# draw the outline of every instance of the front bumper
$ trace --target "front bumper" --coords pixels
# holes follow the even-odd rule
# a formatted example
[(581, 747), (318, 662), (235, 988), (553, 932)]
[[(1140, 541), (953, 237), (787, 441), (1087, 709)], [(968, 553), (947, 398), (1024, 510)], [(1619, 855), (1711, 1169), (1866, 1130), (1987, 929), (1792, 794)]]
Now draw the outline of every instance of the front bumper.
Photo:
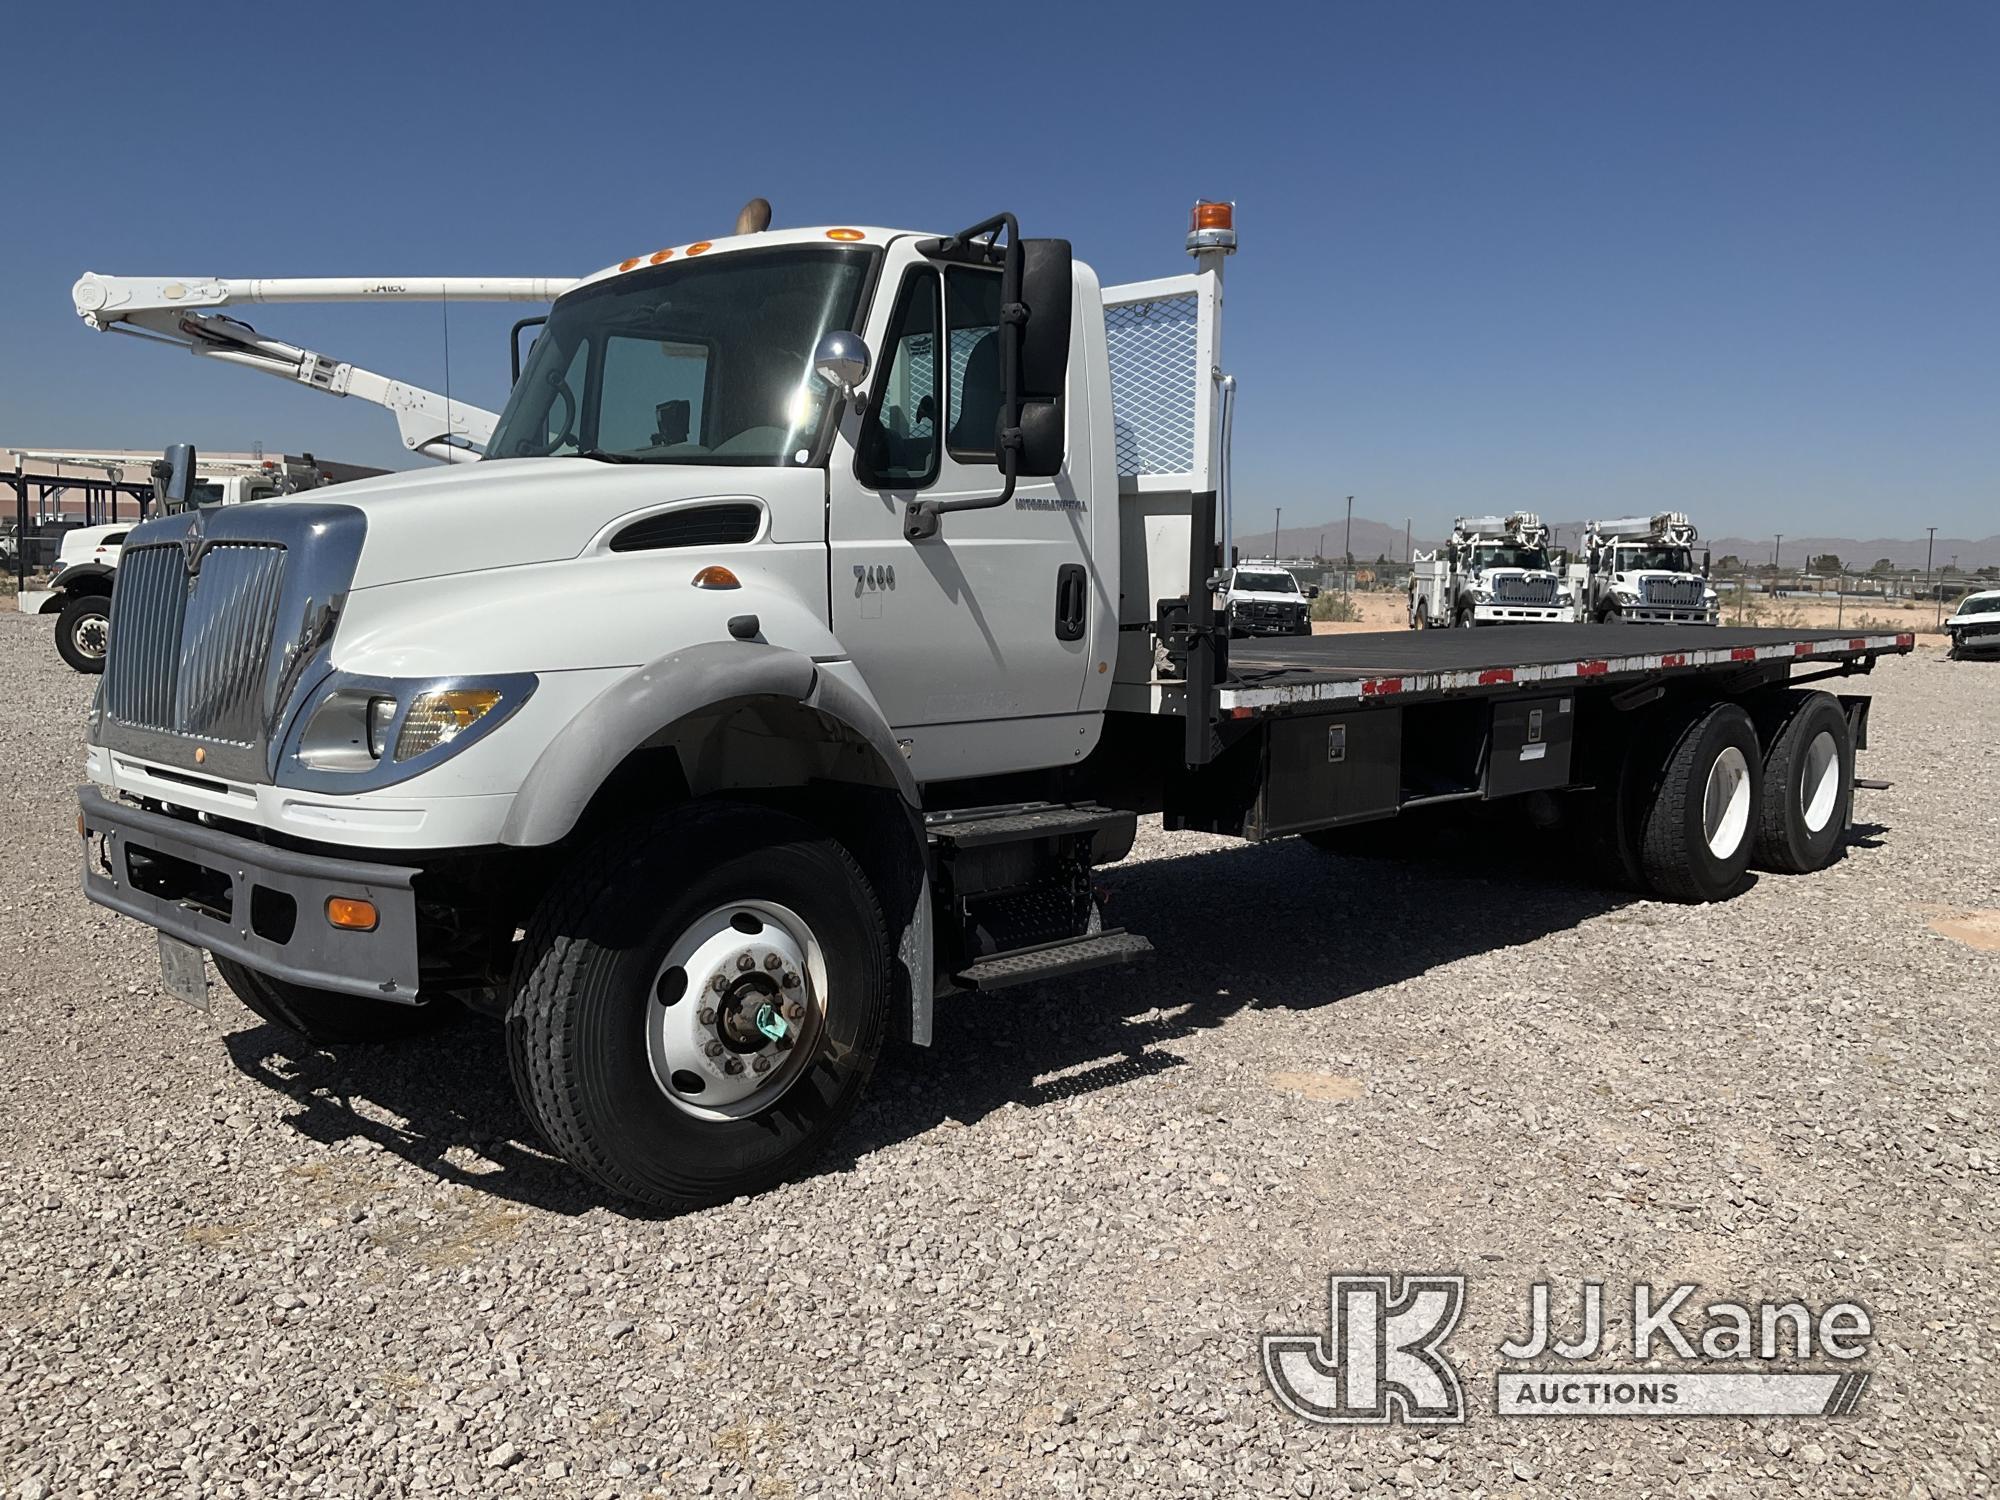
[(1309, 618), (1302, 613), (1289, 617), (1273, 617), (1232, 614), (1229, 619), (1230, 629), (1245, 635), (1297, 635), (1310, 633)]
[(1701, 606), (1672, 606), (1621, 602), (1612, 605), (1623, 621), (1633, 623), (1700, 625), (1719, 625), (1719, 610)]
[[(381, 1000), (415, 1003), (418, 997), (417, 921), (412, 868), (295, 852), (106, 799), (93, 786), (79, 789), (85, 892), (89, 900), (271, 977), (314, 988)], [(372, 901), (380, 917), (375, 930), (364, 932), (333, 928), (326, 919), (327, 900), (335, 895)]]
[(1566, 605), (1535, 605), (1498, 602), (1476, 603), (1472, 612), (1476, 624), (1533, 622), (1540, 623), (1573, 623), (1576, 617), (1574, 607)]
[(1982, 625), (1953, 630), (1947, 627), (1954, 646), (1961, 654), (2000, 654), (2000, 626)]

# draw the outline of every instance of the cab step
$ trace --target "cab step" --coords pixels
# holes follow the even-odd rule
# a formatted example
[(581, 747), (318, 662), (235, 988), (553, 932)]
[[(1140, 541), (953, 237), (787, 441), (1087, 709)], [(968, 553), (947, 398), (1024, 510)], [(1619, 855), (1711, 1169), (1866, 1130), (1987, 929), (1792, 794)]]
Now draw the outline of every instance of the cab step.
[(1029, 803), (931, 814), (926, 819), (926, 831), (933, 838), (956, 849), (967, 850), (999, 844), (1087, 834), (1137, 823), (1135, 814), (1092, 804)]
[(995, 954), (982, 959), (952, 977), (964, 989), (982, 993), (1024, 983), (1052, 979), (1091, 969), (1129, 964), (1150, 955), (1154, 949), (1146, 937), (1120, 929), (1110, 929), (1067, 940)]

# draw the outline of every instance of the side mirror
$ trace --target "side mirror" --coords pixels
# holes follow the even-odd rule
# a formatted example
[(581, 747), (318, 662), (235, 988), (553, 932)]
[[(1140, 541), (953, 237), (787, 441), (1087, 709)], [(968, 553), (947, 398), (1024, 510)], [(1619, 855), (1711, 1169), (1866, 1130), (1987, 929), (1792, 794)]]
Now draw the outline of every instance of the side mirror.
[(1705, 579), (1709, 577), (1711, 572), (1711, 551), (1705, 548), (1702, 565), (1702, 575)]
[[(521, 343), (521, 335), (524, 330), (544, 326), (548, 320), (547, 314), (521, 319), (514, 324), (510, 336), (510, 349), (513, 383), (518, 384), (524, 360), (524, 353)], [(533, 340), (528, 344), (528, 351), (532, 352)]]
[[(1033, 238), (1020, 241), (1019, 303), (1025, 312), (1019, 327), (1019, 455), (1015, 471), (1020, 476), (1049, 477), (1061, 471), (1066, 437), (1064, 394), (1070, 346), (1072, 309), (1072, 246), (1066, 239)], [(995, 455), (998, 467), (1006, 468), (1004, 450)], [(1009, 414), (1002, 412), (1003, 427)]]
[(813, 370), (847, 401), (854, 398), (865, 380), (871, 363), (870, 351), (860, 336), (850, 331), (837, 330), (826, 333), (819, 341), (813, 356)]
[(1320, 588), (1315, 585), (1308, 585), (1305, 589), (1305, 597), (1309, 600), (1317, 599), (1320, 594)]
[(151, 472), (155, 494), (165, 514), (187, 509), (191, 499), (195, 475), (196, 451), (192, 445), (181, 443), (167, 446), (161, 459), (153, 462)]

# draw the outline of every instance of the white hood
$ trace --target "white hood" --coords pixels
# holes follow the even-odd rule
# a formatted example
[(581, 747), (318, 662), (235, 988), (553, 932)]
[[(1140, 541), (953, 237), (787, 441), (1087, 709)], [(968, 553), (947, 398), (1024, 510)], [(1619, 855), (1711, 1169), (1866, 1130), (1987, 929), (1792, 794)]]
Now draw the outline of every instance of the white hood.
[(768, 536), (781, 542), (823, 539), (825, 476), (820, 469), (613, 464), (574, 457), (496, 460), (376, 477), (267, 502), (305, 501), (352, 506), (366, 514), (367, 528), (354, 589), (576, 557), (614, 522), (676, 502), (712, 498), (754, 502), (768, 510)]

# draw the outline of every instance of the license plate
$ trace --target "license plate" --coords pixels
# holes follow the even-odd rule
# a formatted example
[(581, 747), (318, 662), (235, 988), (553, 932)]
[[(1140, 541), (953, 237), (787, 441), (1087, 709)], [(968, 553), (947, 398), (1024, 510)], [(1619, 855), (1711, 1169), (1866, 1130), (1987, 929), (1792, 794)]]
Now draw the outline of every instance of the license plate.
[(158, 936), (162, 984), (169, 993), (205, 1012), (209, 1009), (209, 984), (204, 951), (161, 931)]

